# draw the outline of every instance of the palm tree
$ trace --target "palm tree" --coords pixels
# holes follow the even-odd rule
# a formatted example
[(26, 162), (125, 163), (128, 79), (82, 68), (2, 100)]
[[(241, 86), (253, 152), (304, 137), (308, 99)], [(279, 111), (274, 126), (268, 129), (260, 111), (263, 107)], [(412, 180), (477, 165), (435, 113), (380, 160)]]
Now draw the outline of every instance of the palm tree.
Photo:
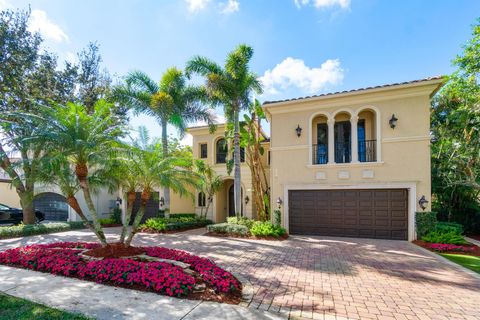
[(92, 189), (90, 183), (92, 179), (92, 173), (108, 166), (121, 144), (117, 140), (125, 134), (125, 128), (123, 122), (111, 112), (112, 105), (100, 99), (94, 106), (94, 111), (89, 114), (85, 106), (71, 103), (46, 110), (43, 125), (39, 134), (36, 138), (49, 143), (51, 148), (64, 155), (68, 161), (82, 191), (92, 219), (95, 233), (104, 247), (108, 245), (96, 211), (91, 195)]
[[(182, 136), (185, 132), (188, 124), (198, 121), (204, 121), (213, 127), (214, 123), (214, 117), (208, 108), (204, 106), (206, 99), (206, 94), (204, 88), (188, 85), (186, 79), (182, 71), (172, 66), (166, 70), (158, 84), (145, 73), (140, 71), (134, 71), (129, 73), (126, 77), (125, 84), (115, 87), (113, 91), (113, 95), (118, 102), (132, 109), (138, 113), (143, 113), (155, 117), (158, 121), (162, 129), (161, 135), (163, 156), (166, 157), (168, 153), (168, 142), (167, 125), (170, 124), (177, 128)], [(169, 208), (170, 200), (170, 190), (165, 187), (164, 192), (166, 208)]]
[[(158, 143), (151, 144), (143, 143), (135, 143), (131, 148), (130, 156), (126, 161), (126, 168), (128, 172), (128, 176), (135, 177), (136, 184), (141, 192), (141, 202), (139, 210), (134, 219), (130, 233), (124, 242), (125, 246), (130, 246), (131, 242), (137, 231), (144, 214), (146, 206), (151, 197), (153, 191), (158, 187), (163, 187), (171, 189), (182, 196), (186, 194), (190, 194), (188, 187), (196, 187), (198, 184), (198, 176), (190, 170), (191, 164), (191, 160), (170, 156), (164, 157), (162, 151), (163, 145)], [(131, 217), (132, 198), (127, 204), (129, 212), (127, 216)], [(122, 238), (125, 238), (127, 226), (127, 219), (125, 219), (124, 224), (125, 235), (122, 231)], [(131, 187), (128, 191), (133, 191)]]
[[(205, 218), (208, 213), (209, 208), (213, 200), (213, 196), (219, 191), (220, 191), (223, 185), (222, 177), (216, 174), (212, 167), (201, 160), (197, 160), (195, 163), (195, 168), (200, 177), (199, 186), (199, 190), (205, 194), (206, 201), (205, 214)], [(203, 206), (199, 217), (203, 217)]]
[(197, 56), (190, 60), (187, 64), (186, 71), (188, 76), (195, 73), (207, 78), (205, 86), (208, 96), (212, 102), (223, 105), (225, 115), (229, 123), (233, 124), (233, 139), (234, 151), (233, 155), (234, 169), (234, 184), (235, 212), (238, 218), (241, 213), (241, 185), (240, 162), (240, 127), (239, 120), (240, 112), (248, 108), (252, 93), (262, 94), (262, 86), (257, 76), (249, 70), (249, 63), (253, 55), (253, 49), (249, 46), (242, 44), (228, 54), (225, 64), (223, 68), (221, 66), (205, 57)]

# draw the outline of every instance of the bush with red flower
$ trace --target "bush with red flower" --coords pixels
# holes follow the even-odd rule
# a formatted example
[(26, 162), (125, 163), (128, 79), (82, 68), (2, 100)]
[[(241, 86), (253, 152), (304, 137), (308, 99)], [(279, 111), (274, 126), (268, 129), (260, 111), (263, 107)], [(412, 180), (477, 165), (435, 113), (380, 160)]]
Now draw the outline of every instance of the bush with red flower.
[[(117, 259), (115, 258), (87, 260), (81, 254), (84, 250), (97, 248), (101, 245), (94, 243), (81, 243), (66, 242), (41, 245), (34, 245), (6, 250), (0, 253), (0, 264), (23, 268), (102, 283), (145, 289), (169, 296), (184, 297), (191, 293), (196, 282), (194, 276), (185, 272), (181, 267), (165, 262), (151, 262), (137, 261), (130, 258)], [(239, 291), (241, 286), (238, 280), (230, 273), (224, 270), (208, 259), (195, 256), (183, 251), (157, 247), (144, 247), (145, 252), (148, 256), (171, 260), (180, 261), (191, 265), (192, 269), (197, 272), (200, 278), (218, 292), (225, 293)]]
[(430, 249), (434, 251), (443, 252), (472, 252), (476, 249), (472, 246), (460, 245), (451, 244), (435, 243), (427, 243), (426, 246)]

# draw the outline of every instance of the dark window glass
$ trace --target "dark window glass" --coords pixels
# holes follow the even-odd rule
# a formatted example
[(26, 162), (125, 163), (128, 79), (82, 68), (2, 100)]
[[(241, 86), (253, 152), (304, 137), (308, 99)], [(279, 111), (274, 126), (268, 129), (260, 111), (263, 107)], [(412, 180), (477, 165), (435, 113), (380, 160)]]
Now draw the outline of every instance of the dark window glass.
[(205, 207), (206, 205), (206, 197), (204, 192), (200, 192), (198, 195), (198, 206), (201, 207)]
[(202, 158), (203, 159), (208, 157), (208, 153), (207, 144), (205, 143), (201, 144), (200, 145), (200, 158)]
[(241, 162), (245, 162), (245, 148), (241, 147), (240, 150), (240, 160)]
[(228, 151), (228, 147), (225, 139), (219, 139), (216, 143), (216, 163), (226, 163), (226, 160)]

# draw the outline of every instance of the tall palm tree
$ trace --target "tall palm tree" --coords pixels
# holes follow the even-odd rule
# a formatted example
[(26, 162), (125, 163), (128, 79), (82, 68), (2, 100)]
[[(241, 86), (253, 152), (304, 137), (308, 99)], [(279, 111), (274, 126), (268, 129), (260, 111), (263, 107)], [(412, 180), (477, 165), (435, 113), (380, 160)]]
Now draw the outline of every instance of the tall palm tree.
[(205, 57), (197, 56), (189, 61), (186, 68), (187, 75), (198, 74), (206, 78), (205, 88), (210, 100), (217, 104), (223, 105), (226, 118), (229, 123), (233, 124), (233, 140), (234, 150), (233, 154), (234, 170), (234, 196), (235, 212), (238, 218), (241, 214), (241, 184), (240, 161), (240, 127), (239, 120), (240, 112), (247, 109), (250, 103), (252, 93), (260, 94), (263, 90), (260, 82), (256, 74), (252, 73), (249, 68), (249, 63), (253, 55), (253, 49), (249, 46), (242, 44), (227, 55), (224, 67), (221, 66)]
[(51, 148), (64, 155), (68, 160), (84, 196), (92, 220), (95, 233), (103, 246), (108, 245), (103, 230), (99, 221), (97, 212), (91, 196), (92, 189), (90, 183), (92, 172), (106, 167), (114, 157), (116, 151), (120, 146), (119, 140), (125, 133), (125, 128), (123, 122), (111, 112), (112, 105), (100, 99), (94, 106), (94, 111), (89, 114), (85, 106), (71, 103), (46, 110), (43, 125), (40, 133), (36, 138), (49, 143)]
[[(188, 124), (198, 121), (204, 121), (213, 127), (214, 123), (214, 117), (208, 108), (204, 104), (207, 98), (205, 91), (202, 87), (193, 86), (186, 84), (186, 79), (182, 71), (172, 66), (166, 70), (158, 84), (145, 73), (140, 71), (130, 72), (126, 77), (125, 84), (115, 87), (113, 91), (113, 95), (118, 102), (132, 109), (138, 113), (143, 113), (155, 117), (158, 121), (162, 129), (161, 135), (163, 156), (166, 157), (168, 153), (168, 142), (167, 125), (170, 124), (177, 128), (182, 136), (185, 132)], [(164, 189), (165, 205), (169, 209), (170, 199), (170, 190), (167, 188)]]

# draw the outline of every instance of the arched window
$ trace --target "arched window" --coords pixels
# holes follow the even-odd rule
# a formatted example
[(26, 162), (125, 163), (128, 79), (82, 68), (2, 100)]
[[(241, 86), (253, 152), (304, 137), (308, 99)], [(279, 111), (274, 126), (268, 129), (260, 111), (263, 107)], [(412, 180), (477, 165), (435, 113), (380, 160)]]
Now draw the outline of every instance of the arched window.
[(206, 197), (204, 192), (200, 192), (198, 195), (198, 207), (205, 207), (206, 205)]
[(216, 163), (226, 163), (226, 160), (228, 151), (228, 147), (225, 139), (221, 138), (216, 143)]

